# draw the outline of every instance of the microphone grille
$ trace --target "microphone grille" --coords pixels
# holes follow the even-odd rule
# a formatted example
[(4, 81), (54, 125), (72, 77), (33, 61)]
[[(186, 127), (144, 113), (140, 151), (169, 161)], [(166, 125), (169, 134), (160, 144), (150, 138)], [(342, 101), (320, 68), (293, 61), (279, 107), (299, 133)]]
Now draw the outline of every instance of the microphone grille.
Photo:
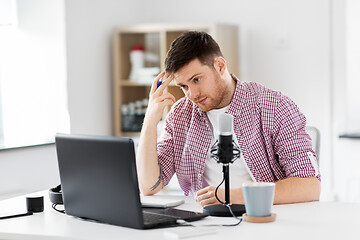
[(221, 113), (223, 114), (219, 114), (218, 119), (218, 124), (219, 134), (222, 135), (232, 135), (233, 131), (233, 116), (229, 114)]

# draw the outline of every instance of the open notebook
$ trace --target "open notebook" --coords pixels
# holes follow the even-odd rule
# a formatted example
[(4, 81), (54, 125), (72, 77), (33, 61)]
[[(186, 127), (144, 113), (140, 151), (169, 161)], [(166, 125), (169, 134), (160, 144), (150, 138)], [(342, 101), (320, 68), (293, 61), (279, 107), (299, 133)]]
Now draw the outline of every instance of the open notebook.
[(142, 196), (141, 194), (141, 203), (143, 207), (165, 208), (180, 206), (178, 205), (184, 204), (184, 200), (180, 200), (168, 198), (161, 196)]

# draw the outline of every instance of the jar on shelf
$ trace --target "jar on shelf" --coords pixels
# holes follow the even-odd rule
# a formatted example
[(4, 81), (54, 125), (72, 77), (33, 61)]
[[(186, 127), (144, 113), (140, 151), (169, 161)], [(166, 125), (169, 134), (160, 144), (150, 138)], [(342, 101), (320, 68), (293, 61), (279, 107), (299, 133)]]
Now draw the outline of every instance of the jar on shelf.
[(122, 131), (127, 132), (137, 132), (141, 131), (143, 120), (144, 119), (147, 107), (148, 99), (144, 99), (142, 100), (122, 105), (121, 109), (122, 119)]
[(145, 62), (145, 57), (144, 48), (142, 45), (138, 44), (136, 45), (134, 45), (130, 52), (130, 57), (131, 69), (129, 77), (130, 80), (136, 80), (139, 78), (139, 74), (140, 70), (144, 68)]

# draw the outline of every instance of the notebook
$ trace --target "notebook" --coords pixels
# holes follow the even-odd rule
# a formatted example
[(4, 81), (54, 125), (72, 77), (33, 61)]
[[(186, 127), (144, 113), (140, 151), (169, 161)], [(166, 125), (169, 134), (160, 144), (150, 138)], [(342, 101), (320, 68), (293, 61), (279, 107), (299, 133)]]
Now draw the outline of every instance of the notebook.
[(182, 219), (186, 221), (191, 221), (198, 220), (208, 215), (205, 214), (188, 211), (142, 208), (141, 204), (136, 171), (134, 143), (131, 138), (123, 137), (97, 136), (62, 134), (57, 134), (55, 138), (60, 177), (64, 204), (66, 214), (81, 218), (95, 220), (104, 223), (139, 229), (144, 229), (176, 225), (178, 219)]
[(154, 196), (140, 196), (140, 200), (142, 205), (142, 207), (163, 208), (167, 208), (174, 207), (178, 206), (184, 203), (185, 201), (181, 199), (174, 199), (168, 198), (161, 196), (162, 197)]

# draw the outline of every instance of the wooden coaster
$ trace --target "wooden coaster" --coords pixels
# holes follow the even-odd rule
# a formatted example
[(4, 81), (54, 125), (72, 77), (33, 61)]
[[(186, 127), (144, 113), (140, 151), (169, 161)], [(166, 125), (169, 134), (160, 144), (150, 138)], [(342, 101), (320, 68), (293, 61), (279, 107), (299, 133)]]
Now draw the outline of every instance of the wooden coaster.
[(245, 212), (242, 216), (244, 220), (245, 221), (255, 223), (263, 223), (272, 222), (276, 220), (276, 215), (277, 214), (273, 213), (269, 216), (263, 217), (257, 217), (247, 216), (247, 215)]

